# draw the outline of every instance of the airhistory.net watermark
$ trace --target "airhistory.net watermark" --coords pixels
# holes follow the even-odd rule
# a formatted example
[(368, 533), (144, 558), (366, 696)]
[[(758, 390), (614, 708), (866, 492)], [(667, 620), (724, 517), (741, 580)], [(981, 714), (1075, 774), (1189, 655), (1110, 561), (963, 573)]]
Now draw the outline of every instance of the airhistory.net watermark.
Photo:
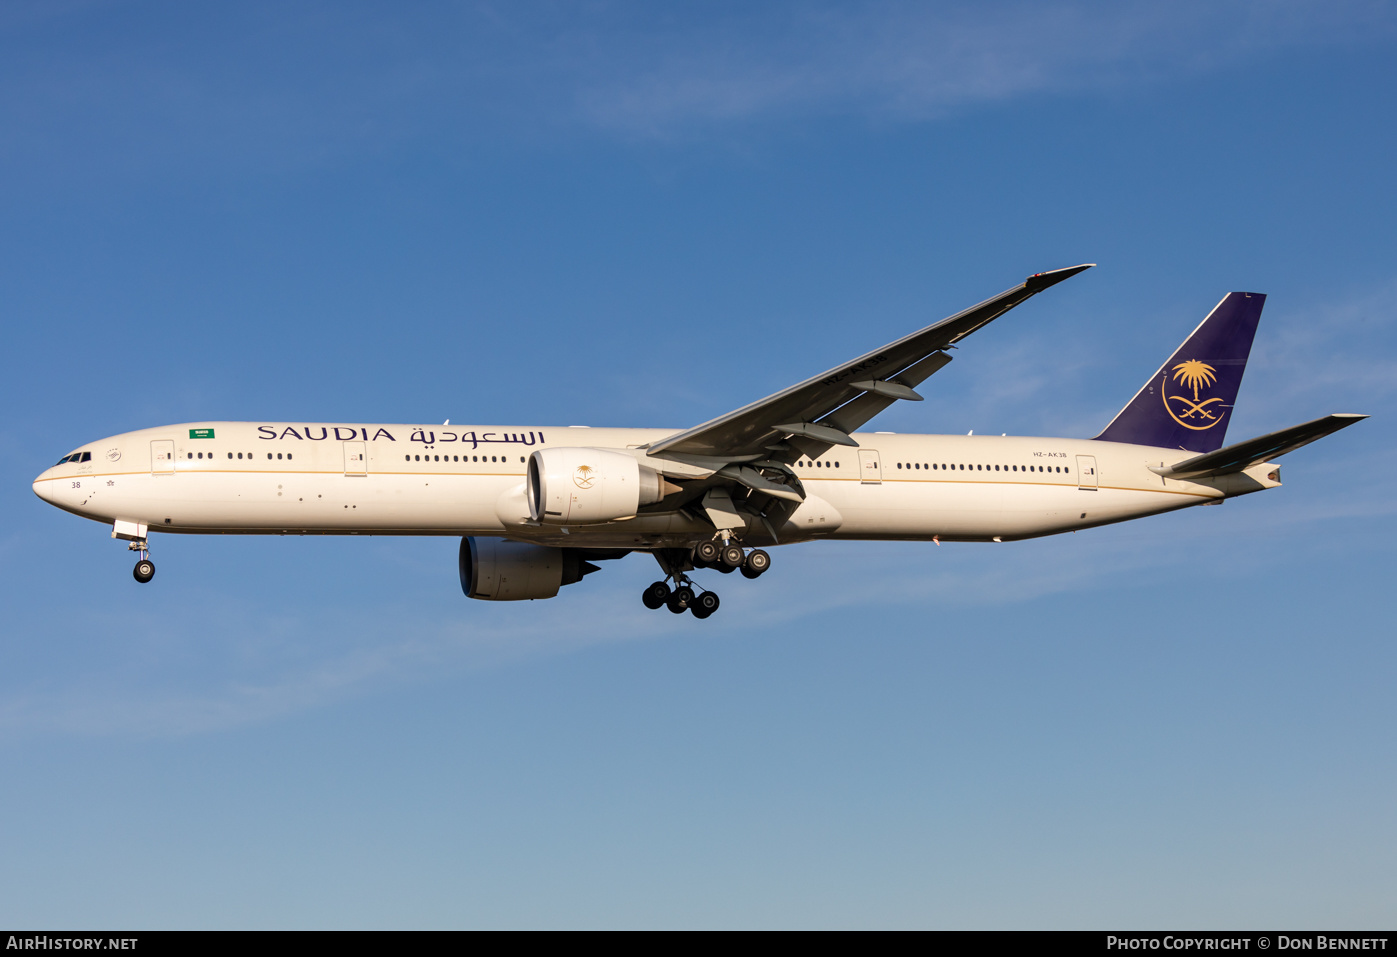
[(8, 950), (137, 950), (138, 937), (53, 937), (46, 935), (21, 936), (8, 935), (5, 947)]

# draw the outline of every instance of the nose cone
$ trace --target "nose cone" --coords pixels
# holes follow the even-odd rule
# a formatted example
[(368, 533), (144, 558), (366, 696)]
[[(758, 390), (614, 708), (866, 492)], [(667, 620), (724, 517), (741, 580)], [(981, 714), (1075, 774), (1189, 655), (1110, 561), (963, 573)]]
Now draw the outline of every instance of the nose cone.
[(55, 504), (58, 484), (52, 475), (54, 469), (48, 469), (35, 479), (32, 485), (33, 490), (38, 497), (51, 504)]

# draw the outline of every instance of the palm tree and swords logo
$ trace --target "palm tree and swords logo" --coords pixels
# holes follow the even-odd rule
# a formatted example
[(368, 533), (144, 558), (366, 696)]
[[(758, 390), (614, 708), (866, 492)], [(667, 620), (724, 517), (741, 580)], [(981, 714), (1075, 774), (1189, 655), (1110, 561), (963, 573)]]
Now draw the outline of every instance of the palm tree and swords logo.
[(595, 481), (595, 473), (594, 469), (586, 465), (576, 467), (572, 481), (581, 489), (590, 489), (593, 485)]
[[(1186, 389), (1192, 389), (1192, 398), (1182, 395), (1169, 395), (1167, 388), (1161, 390), (1167, 412), (1177, 423), (1192, 430), (1207, 430), (1219, 424), (1222, 420), (1221, 409), (1209, 409), (1212, 405), (1223, 401), (1222, 397), (1200, 398), (1200, 391), (1217, 382), (1216, 368), (1194, 358), (1173, 366), (1173, 379)], [(1170, 402), (1179, 403), (1177, 415)], [(1164, 381), (1167, 386), (1168, 378), (1167, 373)]]

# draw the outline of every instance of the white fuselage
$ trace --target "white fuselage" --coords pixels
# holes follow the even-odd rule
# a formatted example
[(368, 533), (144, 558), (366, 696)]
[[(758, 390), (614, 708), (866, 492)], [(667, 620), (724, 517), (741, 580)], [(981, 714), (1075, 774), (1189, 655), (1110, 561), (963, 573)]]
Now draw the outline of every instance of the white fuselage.
[[(52, 504), (92, 520), (178, 533), (464, 535), (497, 536), (543, 544), (644, 549), (691, 543), (714, 530), (689, 511), (648, 513), (599, 525), (542, 528), (529, 522), (524, 486), (527, 458), (538, 448), (581, 447), (626, 450), (657, 471), (668, 465), (637, 448), (673, 434), (675, 430), (456, 426), (203, 422), (129, 432), (83, 446), (92, 458), (51, 467), (34, 481), (34, 492)], [(1190, 453), (1085, 439), (856, 433), (857, 448), (835, 447), (814, 462), (804, 459), (793, 466), (806, 490), (806, 500), (775, 533), (754, 525), (744, 536), (750, 544), (781, 544), (817, 538), (969, 541), (1014, 540), (1100, 525), (1196, 505), (1279, 485), (1273, 464), (1218, 478), (1180, 481), (1160, 477), (1149, 468), (1174, 462)]]

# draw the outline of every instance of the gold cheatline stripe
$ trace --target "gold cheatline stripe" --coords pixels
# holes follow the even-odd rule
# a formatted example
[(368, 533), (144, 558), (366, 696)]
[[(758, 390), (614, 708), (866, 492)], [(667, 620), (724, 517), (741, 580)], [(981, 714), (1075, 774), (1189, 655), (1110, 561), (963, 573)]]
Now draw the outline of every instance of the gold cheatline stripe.
[[(367, 473), (347, 472), (340, 470), (321, 470), (209, 469), (184, 469), (179, 471), (196, 474), (209, 474), (324, 475), (342, 475), (348, 477), (361, 477)], [(37, 479), (36, 481), (64, 481), (116, 476), (155, 475), (177, 474), (173, 472), (157, 472), (142, 470), (140, 471), (105, 473), (86, 473)], [(373, 471), (367, 475), (446, 475), (469, 476), (497, 476), (522, 475), (526, 473), (436, 472), (413, 472)]]
[[(526, 473), (434, 472), (375, 471), (364, 473), (347, 473), (339, 470), (333, 471), (225, 469), (193, 469), (194, 474), (215, 474), (318, 475), (354, 477), (364, 477), (376, 475), (405, 475), (410, 476), (443, 475), (471, 477), (522, 475)], [(883, 479), (876, 483), (864, 483), (860, 477), (812, 477), (801, 481), (838, 481), (856, 484), (940, 484), (1013, 485), (1084, 490), (1081, 486), (1071, 483), (1060, 483), (1005, 481), (996, 482), (930, 479)], [(1099, 485), (1085, 489), (1130, 491), (1212, 498), (1218, 497), (1206, 493), (1160, 488)], [(152, 472), (143, 470), (134, 472), (96, 473), (50, 477), (36, 481), (62, 481), (113, 476), (175, 474)]]
[[(890, 478), (865, 484), (889, 484), (893, 483), (916, 484), (940, 484), (1015, 485), (1084, 490), (1082, 486), (1072, 483), (1059, 483), (1007, 481), (993, 482), (978, 481), (929, 479), (902, 479)], [(1098, 489), (1183, 495), (1213, 498), (1214, 496), (1204, 493), (1168, 489), (1104, 485), (1086, 486), (1086, 490)], [(831, 477), (813, 477), (801, 481), (843, 481), (864, 484), (859, 477), (852, 477), (848, 479)]]

